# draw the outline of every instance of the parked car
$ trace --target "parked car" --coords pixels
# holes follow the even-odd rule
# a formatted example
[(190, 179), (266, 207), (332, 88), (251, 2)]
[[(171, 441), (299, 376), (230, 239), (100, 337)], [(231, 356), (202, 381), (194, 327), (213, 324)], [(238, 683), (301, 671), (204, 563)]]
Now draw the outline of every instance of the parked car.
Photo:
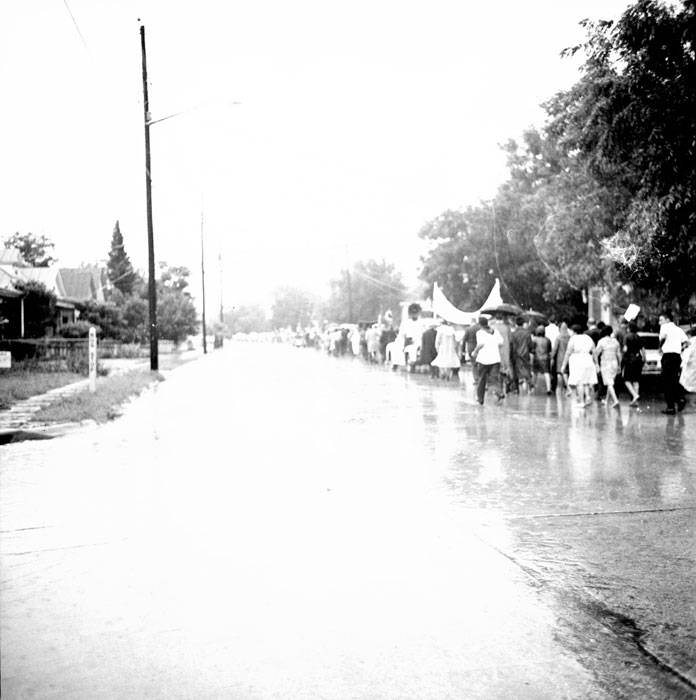
[(645, 361), (642, 372), (643, 376), (653, 376), (661, 374), (661, 355), (659, 341), (659, 334), (651, 332), (638, 332), (638, 336), (642, 339), (645, 352)]

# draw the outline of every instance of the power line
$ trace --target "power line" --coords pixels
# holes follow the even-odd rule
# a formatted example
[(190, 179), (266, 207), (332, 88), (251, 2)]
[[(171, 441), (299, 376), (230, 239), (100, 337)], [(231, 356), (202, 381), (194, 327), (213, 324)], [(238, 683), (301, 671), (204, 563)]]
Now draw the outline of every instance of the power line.
[(89, 53), (89, 49), (87, 45), (86, 41), (81, 31), (74, 15), (67, 1), (68, 0), (63, 0), (64, 5), (80, 38), (86, 51)]
[(374, 278), (354, 268), (353, 268), (352, 272), (374, 284), (379, 285), (385, 288), (398, 293), (402, 293), (404, 290), (390, 284)]

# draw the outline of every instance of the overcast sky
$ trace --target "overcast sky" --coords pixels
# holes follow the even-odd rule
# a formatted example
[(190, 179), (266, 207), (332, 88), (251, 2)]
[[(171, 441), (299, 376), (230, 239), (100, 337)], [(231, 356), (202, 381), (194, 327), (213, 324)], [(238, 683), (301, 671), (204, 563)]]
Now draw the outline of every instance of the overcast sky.
[(398, 264), (409, 281), (415, 280), (421, 248), (416, 234), (423, 224), (443, 211), (490, 198), (507, 174), (499, 144), (543, 120), (539, 104), (577, 79), (577, 62), (559, 59), (560, 50), (582, 39), (581, 18), (616, 18), (629, 3), (624, 0), (504, 0), (497, 2), (373, 0), (280, 0), (175, 2), (168, 0), (62, 0), (2, 0), (0, 12), (0, 199), (0, 237), (17, 231), (43, 233), (55, 241), (61, 264), (72, 265), (104, 259), (115, 219), (120, 220), (127, 251), (136, 266), (146, 267), (143, 120), (138, 17), (146, 24), (152, 118), (203, 105), (191, 112), (152, 127), (155, 238), (157, 259), (190, 266), (198, 276), (201, 206), (204, 212), (211, 298), (218, 295), (216, 260), (222, 250), (226, 304), (266, 299), (278, 283), (302, 284), (317, 291), (351, 259), (382, 256)]

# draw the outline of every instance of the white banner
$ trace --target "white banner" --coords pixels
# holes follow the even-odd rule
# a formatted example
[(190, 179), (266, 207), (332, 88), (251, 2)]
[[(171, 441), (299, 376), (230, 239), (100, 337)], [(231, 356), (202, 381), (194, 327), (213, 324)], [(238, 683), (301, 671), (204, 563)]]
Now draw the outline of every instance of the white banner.
[(465, 312), (455, 307), (445, 296), (439, 286), (435, 283), (433, 289), (433, 297), (432, 308), (434, 315), (441, 317), (451, 323), (459, 325), (471, 325), (476, 322), (478, 316), (478, 312)]

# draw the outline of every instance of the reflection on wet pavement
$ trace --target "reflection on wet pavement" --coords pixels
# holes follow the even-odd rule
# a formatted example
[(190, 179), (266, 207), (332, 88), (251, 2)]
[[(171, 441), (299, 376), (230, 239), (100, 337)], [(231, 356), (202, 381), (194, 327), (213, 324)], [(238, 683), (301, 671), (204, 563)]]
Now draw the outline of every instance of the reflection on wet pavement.
[(470, 395), (423, 386), (423, 422), (430, 427), (429, 443), (455, 501), (467, 508), (483, 539), (510, 555), (524, 569), (563, 595), (598, 601), (639, 626), (642, 646), (691, 682), (696, 681), (696, 528), (696, 417), (693, 412), (665, 418), (654, 410), (608, 409), (600, 404), (580, 410), (563, 397), (511, 396), (503, 407), (487, 406), (482, 410), (471, 404)]

